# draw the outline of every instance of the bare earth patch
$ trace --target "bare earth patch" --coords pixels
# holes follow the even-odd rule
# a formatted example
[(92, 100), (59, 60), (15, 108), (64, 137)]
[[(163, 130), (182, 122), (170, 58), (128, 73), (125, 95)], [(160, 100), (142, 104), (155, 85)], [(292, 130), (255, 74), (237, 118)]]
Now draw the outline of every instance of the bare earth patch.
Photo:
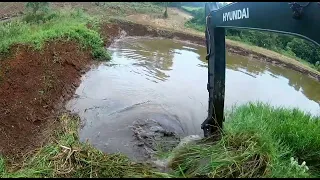
[(49, 123), (55, 121), (62, 104), (72, 96), (73, 92), (80, 82), (81, 73), (90, 63), (92, 59), (90, 51), (86, 50), (80, 49), (77, 43), (70, 41), (56, 41), (47, 43), (42, 51), (35, 51), (32, 47), (25, 45), (16, 45), (11, 48), (11, 56), (6, 58), (0, 58), (0, 65), (1, 69), (0, 76), (1, 78), (0, 85), (0, 154), (8, 156), (12, 155), (15, 156), (19, 154), (33, 149), (41, 144), (46, 137), (40, 135)]
[(168, 18), (166, 19), (163, 18), (163, 14), (136, 14), (127, 16), (128, 20), (130, 20), (140, 24), (148, 25), (152, 26), (169, 30), (175, 30), (195, 35), (204, 36), (204, 34), (196, 31), (192, 29), (187, 28), (183, 25), (192, 18), (192, 16), (186, 13), (181, 10), (174, 8), (168, 8)]

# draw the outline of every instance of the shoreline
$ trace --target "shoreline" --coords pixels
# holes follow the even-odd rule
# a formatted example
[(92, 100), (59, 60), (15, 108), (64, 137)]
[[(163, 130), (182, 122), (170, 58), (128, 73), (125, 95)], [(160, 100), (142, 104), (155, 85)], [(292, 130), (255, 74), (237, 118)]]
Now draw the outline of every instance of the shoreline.
[[(305, 74), (319, 82), (320, 82), (320, 72), (310, 68), (296, 60), (285, 56), (273, 51), (253, 46), (249, 48), (245, 46), (249, 46), (240, 42), (226, 39), (226, 48), (227, 52), (238, 55), (253, 58), (257, 60), (265, 62), (278, 66), (286, 68)], [(112, 26), (118, 26), (118, 28), (125, 31), (130, 36), (142, 36), (161, 37), (165, 38), (181, 40), (186, 41), (200, 45), (205, 46), (205, 38), (194, 34), (172, 30), (155, 27), (154, 26), (141, 24), (129, 21), (119, 20), (116, 19), (111, 21)], [(110, 29), (106, 28), (105, 30), (107, 31)], [(265, 51), (263, 52), (257, 52), (260, 51)], [(252, 49), (259, 49), (255, 50)]]

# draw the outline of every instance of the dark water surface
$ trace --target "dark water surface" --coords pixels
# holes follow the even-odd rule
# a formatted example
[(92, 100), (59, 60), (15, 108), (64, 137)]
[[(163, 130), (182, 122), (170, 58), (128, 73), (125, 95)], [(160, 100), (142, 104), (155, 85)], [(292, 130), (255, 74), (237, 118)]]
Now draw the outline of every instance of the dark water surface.
[[(143, 155), (133, 148), (132, 133), (130, 128), (138, 120), (151, 120), (159, 122), (160, 126), (183, 136), (193, 134), (203, 134), (200, 125), (207, 116), (207, 107), (208, 93), (206, 89), (207, 79), (207, 64), (205, 60), (206, 49), (204, 47), (173, 40), (135, 37), (128, 37), (115, 43), (109, 48), (112, 53), (112, 60), (95, 67), (83, 76), (81, 85), (76, 91), (76, 97), (67, 104), (67, 108), (79, 114), (83, 121), (83, 127), (80, 131), (80, 137), (82, 141), (88, 139), (93, 145), (106, 152), (112, 153), (118, 151), (128, 154), (132, 159)], [(316, 115), (320, 115), (320, 83), (309, 77), (298, 72), (269, 64), (252, 59), (228, 54), (227, 59), (226, 82), (226, 94), (225, 105), (227, 109), (235, 105), (257, 100), (270, 103), (277, 106), (296, 107)]]

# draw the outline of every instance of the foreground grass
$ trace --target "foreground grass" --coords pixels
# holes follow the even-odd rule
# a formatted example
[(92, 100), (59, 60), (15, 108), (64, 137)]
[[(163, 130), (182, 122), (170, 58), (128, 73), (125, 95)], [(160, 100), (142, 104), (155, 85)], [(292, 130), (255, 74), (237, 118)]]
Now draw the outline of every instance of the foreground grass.
[[(255, 104), (250, 103), (239, 107), (233, 111), (226, 121), (225, 126), (225, 134), (219, 142), (213, 143), (207, 143), (201, 142), (197, 144), (188, 146), (175, 153), (171, 165), (174, 170), (173, 174), (177, 177), (320, 177), (320, 117), (313, 117), (296, 109), (275, 108), (268, 105), (259, 103)], [(298, 162), (292, 161), (297, 158)]]
[(0, 158), (0, 177), (224, 177), (320, 177), (320, 171), (320, 121), (320, 117), (313, 117), (296, 109), (277, 108), (261, 103), (250, 103), (240, 106), (231, 112), (226, 121), (224, 135), (218, 142), (212, 142), (207, 139), (186, 146), (161, 155), (161, 159), (166, 158), (171, 159), (169, 165), (173, 169), (167, 173), (159, 173), (146, 164), (133, 163), (126, 156), (119, 154), (105, 154), (86, 143), (80, 143), (78, 136), (79, 118), (64, 113), (60, 118), (60, 128), (54, 133), (54, 139), (31, 155), (27, 156), (19, 166), (8, 165), (5, 158)]
[[(87, 28), (87, 23), (95, 24), (97, 21), (97, 19), (88, 16), (79, 9), (78, 10), (68, 9), (62, 9), (62, 10), (48, 13), (50, 14), (34, 16), (35, 17), (30, 16), (11, 21), (12, 22), (4, 22), (0, 24), (0, 54), (8, 54), (10, 47), (15, 44), (25, 44), (32, 45), (35, 49), (39, 50), (43, 45), (46, 41), (61, 38), (66, 39), (70, 39), (75, 40), (81, 44), (83, 48), (87, 48), (91, 49), (93, 56), (98, 59), (102, 59), (106, 60), (110, 59), (109, 53), (104, 49), (104, 45), (102, 39), (96, 30)], [(33, 20), (38, 20), (35, 22), (31, 21)], [(40, 17), (42, 19), (36, 19)]]
[(151, 174), (150, 169), (144, 165), (131, 162), (128, 158), (120, 154), (110, 154), (112, 155), (105, 154), (85, 143), (80, 143), (78, 135), (79, 119), (76, 117), (66, 114), (65, 114), (60, 117), (60, 126), (55, 133), (52, 141), (42, 148), (39, 149), (31, 156), (26, 157), (19, 167), (7, 167), (5, 158), (0, 158), (0, 177), (4, 178), (8, 178), (12, 177), (16, 178), (35, 177), (117, 177), (146, 177)]

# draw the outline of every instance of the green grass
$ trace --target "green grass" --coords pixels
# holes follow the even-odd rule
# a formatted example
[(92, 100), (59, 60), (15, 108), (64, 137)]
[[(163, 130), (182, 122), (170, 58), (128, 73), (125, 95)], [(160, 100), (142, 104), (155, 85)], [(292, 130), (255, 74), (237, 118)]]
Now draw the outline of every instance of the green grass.
[[(235, 109), (228, 117), (225, 124), (225, 134), (219, 142), (215, 143), (200, 143), (189, 146), (175, 153), (171, 165), (174, 169), (173, 174), (176, 177), (319, 177), (320, 167), (320, 117), (313, 117), (296, 109), (276, 108), (266, 104), (258, 103), (250, 103)], [(300, 165), (304, 160), (309, 169), (308, 171), (296, 164), (291, 162), (290, 157), (297, 158)]]
[(186, 11), (189, 12), (193, 11), (194, 10), (198, 10), (204, 7), (192, 7), (186, 6), (182, 6), (181, 8)]
[(205, 26), (194, 23), (190, 22), (192, 21), (188, 21), (185, 23), (185, 27), (189, 28), (194, 29), (201, 32), (205, 32)]
[[(168, 177), (245, 177), (278, 177), (320, 177), (320, 117), (314, 117), (297, 109), (276, 108), (266, 104), (258, 103), (250, 103), (236, 108), (229, 113), (225, 123), (224, 136), (217, 142), (212, 142), (208, 139), (204, 139), (196, 143), (188, 145), (183, 148), (175, 149), (171, 152), (160, 151), (158, 155), (160, 159), (169, 158), (172, 171), (165, 173), (158, 172), (146, 164), (133, 163), (126, 156), (119, 154), (105, 154), (86, 143), (80, 143), (77, 130), (79, 126), (79, 118), (66, 114), (60, 117), (59, 126), (50, 142), (45, 146), (35, 151), (32, 155), (28, 155), (19, 166), (8, 165), (5, 158), (0, 158), (0, 177)], [(305, 162), (308, 169), (300, 165)], [(297, 162), (292, 161), (293, 157)]]
[(61, 125), (55, 133), (52, 141), (42, 148), (38, 149), (32, 155), (28, 155), (20, 165), (19, 167), (14, 167), (6, 166), (6, 162), (5, 158), (0, 158), (0, 177), (5, 178), (13, 178), (40, 177), (113, 177), (117, 178), (126, 177), (146, 177), (152, 174), (149, 167), (145, 165), (132, 162), (125, 156), (120, 154), (105, 154), (102, 152), (85, 143), (80, 143), (78, 135), (79, 118), (66, 114), (65, 114), (60, 117), (60, 123)]
[(125, 13), (127, 11), (134, 11), (137, 13), (159, 13), (163, 11), (163, 7), (152, 4), (154, 3), (148, 2), (129, 2), (131, 3), (125, 2), (106, 2), (104, 6), (110, 8), (116, 8), (120, 9), (120, 12), (118, 13)]
[[(71, 40), (75, 40), (81, 44), (83, 48), (87, 48), (91, 49), (93, 56), (98, 59), (102, 59), (106, 60), (110, 59), (109, 53), (104, 49), (104, 45), (102, 39), (97, 31), (87, 28), (86, 24), (95, 20), (95, 19), (86, 15), (80, 10), (70, 10), (63, 10), (55, 12), (50, 12), (51, 14), (47, 15), (47, 19), (36, 19), (40, 16), (30, 18), (26, 17), (22, 20), (22, 19), (17, 20), (0, 24), (0, 54), (7, 54), (11, 46), (18, 43), (21, 44), (28, 44), (32, 45), (35, 49), (40, 50), (42, 47), (45, 41), (62, 38), (63, 39)], [(31, 22), (32, 18), (35, 18), (38, 22)]]

